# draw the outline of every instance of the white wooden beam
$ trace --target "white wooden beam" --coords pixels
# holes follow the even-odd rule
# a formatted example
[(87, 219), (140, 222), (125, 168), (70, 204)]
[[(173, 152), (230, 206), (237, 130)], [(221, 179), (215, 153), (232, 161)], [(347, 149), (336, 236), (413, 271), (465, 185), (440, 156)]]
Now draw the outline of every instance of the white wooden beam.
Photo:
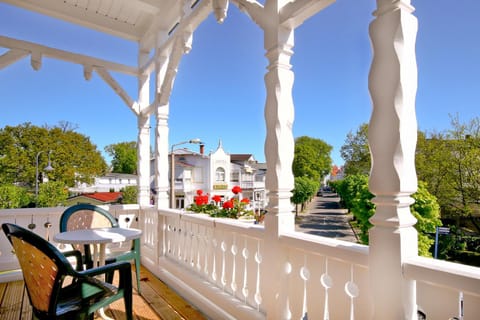
[(113, 89), (126, 104), (131, 110), (135, 115), (139, 115), (140, 111), (139, 108), (139, 104), (131, 98), (128, 94), (122, 87), (110, 74), (105, 68), (101, 67), (95, 67), (94, 69), (105, 82)]
[(260, 3), (256, 1), (252, 0), (232, 0), (232, 3), (236, 4), (241, 12), (245, 13), (251, 19), (258, 25), (263, 29), (264, 29), (267, 16), (264, 13), (264, 6)]
[(108, 70), (134, 76), (138, 76), (138, 69), (134, 67), (88, 56), (82, 54), (74, 53), (29, 42), (15, 39), (3, 36), (0, 36), (0, 47), (9, 48), (13, 50), (19, 50), (28, 52), (30, 54), (34, 53), (39, 54), (43, 57), (48, 57), (82, 65), (89, 65), (98, 67), (102, 67)]
[[(159, 47), (157, 51), (161, 53), (165, 51), (169, 51), (174, 43), (177, 34), (179, 34), (181, 38), (185, 32), (193, 33), (201, 22), (203, 22), (208, 16), (212, 10), (211, 4), (211, 0), (204, 0), (197, 4), (194, 8), (190, 13), (182, 18), (179, 23), (172, 32), (168, 36), (165, 40), (163, 44)], [(140, 67), (140, 73), (144, 74), (153, 72), (155, 65), (155, 57), (160, 55), (156, 55), (151, 58), (146, 64)]]
[(24, 50), (14, 49), (12, 49), (0, 56), (0, 69), (2, 69), (29, 55), (29, 52)]
[(290, 28), (296, 28), (309, 18), (313, 16), (334, 2), (336, 0), (297, 0), (287, 4), (281, 9), (280, 14), (280, 24), (286, 26)]

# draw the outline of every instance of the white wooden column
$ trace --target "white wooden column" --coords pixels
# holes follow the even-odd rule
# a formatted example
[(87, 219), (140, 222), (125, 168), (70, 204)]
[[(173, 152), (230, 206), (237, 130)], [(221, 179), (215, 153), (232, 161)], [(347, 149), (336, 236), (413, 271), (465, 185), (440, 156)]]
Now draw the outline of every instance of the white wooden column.
[(156, 108), (156, 124), (155, 139), (156, 143), (155, 148), (155, 167), (156, 189), (156, 199), (155, 203), (157, 208), (169, 208), (169, 179), (168, 175), (169, 171), (169, 161), (168, 157), (169, 149), (168, 145), (169, 135), (168, 119), (169, 117), (169, 105), (167, 104)]
[[(138, 127), (137, 149), (138, 157), (138, 162), (137, 166), (138, 174), (138, 202), (140, 206), (146, 206), (150, 205), (150, 120), (149, 116), (141, 113), (137, 115)], [(140, 111), (149, 106), (149, 74), (143, 74), (138, 77), (138, 102), (140, 107)], [(149, 57), (149, 51), (140, 49), (139, 52), (138, 63), (140, 67), (145, 64)]]
[(370, 220), (374, 226), (370, 231), (370, 249), (369, 264), (374, 306), (374, 319), (416, 319), (416, 282), (405, 279), (402, 274), (402, 264), (406, 259), (417, 255), (417, 234), (414, 228), (416, 220), (411, 214), (409, 206), (414, 202), (410, 195), (417, 190), (417, 181), (414, 162), (417, 131), (415, 108), (415, 98), (417, 86), (417, 72), (415, 52), (415, 45), (417, 29), (417, 20), (412, 14), (414, 9), (410, 4), (410, 0), (377, 0), (377, 9), (374, 13), (375, 18), (370, 27), (370, 35), (374, 53), (369, 78), (369, 88), (373, 104), (373, 111), (370, 122), (368, 136), (372, 159), (370, 182), (370, 190), (375, 196), (376, 213)]
[(276, 25), (267, 27), (265, 31), (265, 42), (266, 56), (269, 61), (268, 70), (265, 76), (266, 92), (267, 92), (265, 109), (266, 129), (265, 153), (267, 166), (266, 187), (269, 192), (268, 214), (265, 221), (269, 228), (274, 228), (276, 234), (286, 231), (294, 231), (294, 217), (292, 213), (293, 207), (290, 200), (294, 186), (294, 178), (292, 168), (294, 153), (294, 139), (292, 130), (294, 118), (294, 108), (292, 94), (294, 75), (291, 69), (290, 58), (293, 53), (293, 30)]
[(268, 199), (267, 214), (264, 221), (266, 235), (263, 252), (264, 253), (262, 273), (263, 283), (269, 285), (263, 289), (263, 297), (268, 315), (268, 319), (287, 319), (289, 314), (286, 288), (281, 285), (285, 283), (285, 269), (287, 258), (280, 246), (278, 239), (279, 234), (289, 231), (293, 231), (295, 227), (293, 209), (290, 199), (292, 195), (291, 191), (294, 187), (294, 179), (292, 169), (294, 153), (294, 141), (292, 129), (294, 118), (294, 108), (292, 94), (294, 75), (291, 69), (290, 60), (292, 55), (293, 39), (293, 30), (279, 25), (279, 14), (281, 6), (284, 1), (273, 0), (266, 3), (264, 12), (265, 18), (263, 26), (264, 30), (264, 44), (269, 65), (265, 76), (266, 94), (265, 116), (266, 124), (266, 130), (265, 153), (267, 166), (266, 187), (268, 191)]

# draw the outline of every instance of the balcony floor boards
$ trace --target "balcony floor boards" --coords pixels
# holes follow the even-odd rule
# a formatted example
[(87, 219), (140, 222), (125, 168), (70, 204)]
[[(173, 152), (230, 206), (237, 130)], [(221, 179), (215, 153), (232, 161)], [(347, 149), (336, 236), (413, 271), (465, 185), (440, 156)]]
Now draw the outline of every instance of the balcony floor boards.
[[(141, 295), (134, 289), (133, 300), (134, 319), (139, 320), (175, 320), (179, 319), (198, 320), (205, 320), (206, 318), (197, 310), (168, 287), (160, 280), (146, 269), (142, 267), (141, 272)], [(5, 320), (14, 320), (31, 319), (31, 307), (25, 289), (23, 281), (13, 281), (15, 282), (0, 283), (0, 319)], [(123, 300), (119, 300), (110, 305), (106, 310), (106, 314), (114, 319), (125, 319)], [(136, 284), (135, 275), (133, 271), (132, 278), (134, 285)], [(102, 319), (96, 316), (95, 319)]]

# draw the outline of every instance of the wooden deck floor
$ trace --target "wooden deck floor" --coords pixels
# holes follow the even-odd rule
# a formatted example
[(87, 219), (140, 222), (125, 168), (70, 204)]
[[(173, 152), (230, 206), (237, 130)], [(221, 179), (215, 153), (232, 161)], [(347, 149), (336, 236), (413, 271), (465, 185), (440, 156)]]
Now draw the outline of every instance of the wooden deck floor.
[[(133, 302), (134, 319), (141, 320), (157, 320), (161, 319), (170, 320), (182, 319), (195, 320), (203, 320), (208, 319), (195, 309), (168, 287), (161, 281), (147, 270), (142, 267), (141, 272), (141, 295), (134, 289)], [(18, 320), (31, 319), (31, 306), (30, 306), (23, 281), (14, 281), (16, 282), (0, 283), (0, 319), (5, 320)], [(111, 304), (106, 310), (106, 314), (114, 319), (125, 319), (123, 299)], [(134, 272), (131, 276), (135, 279)], [(98, 316), (94, 319), (101, 319)]]

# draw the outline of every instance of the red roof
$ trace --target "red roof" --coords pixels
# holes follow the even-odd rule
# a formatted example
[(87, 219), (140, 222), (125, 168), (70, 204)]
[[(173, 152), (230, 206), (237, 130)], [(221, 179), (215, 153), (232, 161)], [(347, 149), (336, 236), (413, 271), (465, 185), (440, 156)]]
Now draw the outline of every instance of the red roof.
[(115, 202), (122, 196), (122, 192), (97, 192), (93, 193), (88, 193), (82, 194), (82, 196), (94, 199), (100, 201), (108, 203)]

